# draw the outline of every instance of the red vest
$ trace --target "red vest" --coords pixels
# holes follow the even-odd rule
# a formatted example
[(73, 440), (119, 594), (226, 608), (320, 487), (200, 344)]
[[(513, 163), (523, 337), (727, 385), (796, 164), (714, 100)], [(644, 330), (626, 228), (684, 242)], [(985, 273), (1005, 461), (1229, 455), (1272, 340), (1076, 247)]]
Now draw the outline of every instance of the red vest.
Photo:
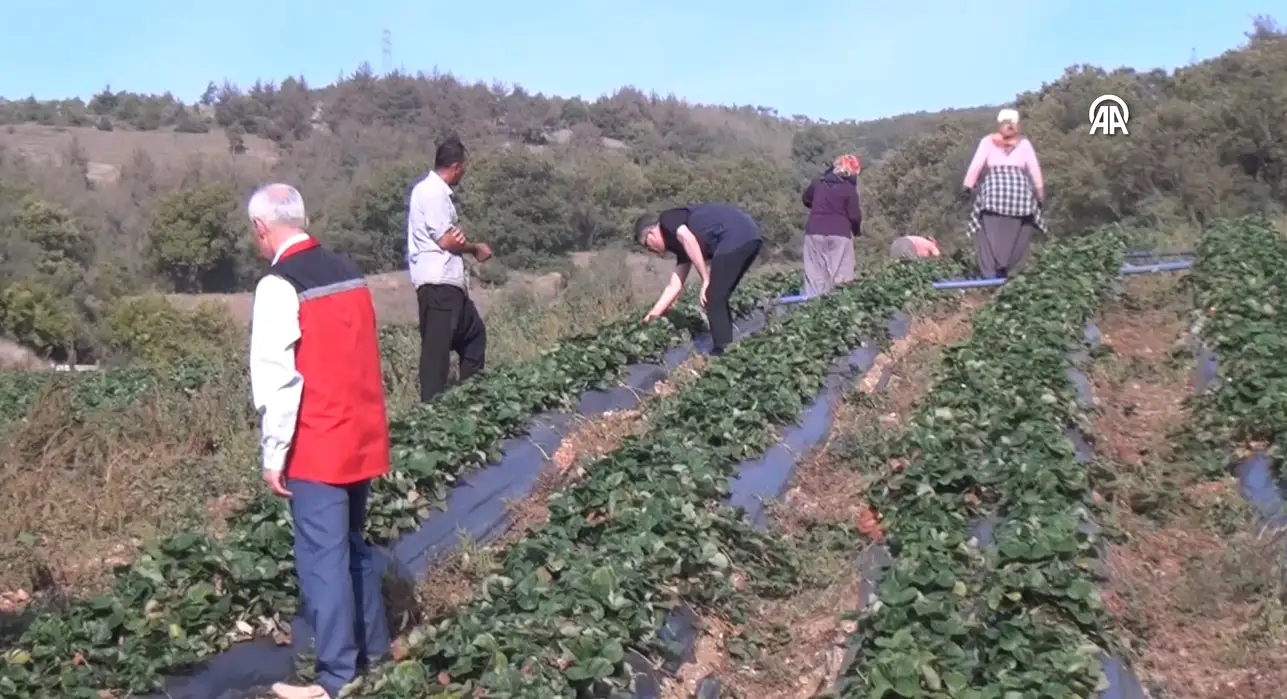
[(347, 257), (323, 248), (311, 237), (286, 249), (269, 271), (291, 283), (298, 293), (301, 336), (295, 349), (296, 369), (303, 377), (303, 392), (296, 431), (285, 469), (287, 477), (336, 485), (345, 485), (383, 476), (390, 470), (390, 445), (376, 320), (372, 296), (358, 267)]

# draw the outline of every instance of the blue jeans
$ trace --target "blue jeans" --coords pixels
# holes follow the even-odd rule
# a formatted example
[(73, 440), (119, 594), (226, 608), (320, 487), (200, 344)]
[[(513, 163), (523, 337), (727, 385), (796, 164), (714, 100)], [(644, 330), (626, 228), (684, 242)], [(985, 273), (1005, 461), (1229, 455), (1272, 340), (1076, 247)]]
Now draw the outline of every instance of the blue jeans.
[(317, 668), (317, 682), (333, 697), (338, 697), (342, 687), (356, 678), (358, 670), (381, 656), (389, 649), (390, 641), (381, 590), (381, 582), (373, 551), (363, 534), (370, 481), (342, 486), (289, 478), (286, 486), (294, 494), (289, 503), (295, 527), (295, 560), (302, 600), (300, 613), (313, 628)]

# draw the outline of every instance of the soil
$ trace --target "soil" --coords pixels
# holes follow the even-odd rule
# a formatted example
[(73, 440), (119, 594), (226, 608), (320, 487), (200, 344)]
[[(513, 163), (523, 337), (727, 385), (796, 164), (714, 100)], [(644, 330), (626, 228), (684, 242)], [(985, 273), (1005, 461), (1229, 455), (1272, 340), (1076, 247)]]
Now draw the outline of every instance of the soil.
[[(694, 696), (698, 683), (711, 674), (719, 679), (728, 695), (753, 699), (806, 699), (827, 688), (837, 675), (844, 655), (843, 645), (857, 625), (842, 618), (859, 597), (852, 556), (823, 555), (812, 557), (811, 585), (789, 599), (759, 601), (751, 616), (755, 621), (743, 628), (708, 613), (695, 649), (696, 661), (682, 666), (674, 678), (668, 679), (662, 695), (667, 699), (685, 699)], [(856, 524), (869, 538), (881, 535), (864, 500), (864, 491), (880, 474), (855, 472), (855, 466), (844, 457), (842, 445), (872, 433), (900, 425), (930, 387), (941, 348), (968, 335), (970, 313), (983, 302), (978, 296), (965, 296), (913, 321), (907, 337), (892, 344), (857, 384), (854, 399), (840, 403), (829, 439), (800, 464), (796, 484), (773, 510), (775, 524), (788, 536), (818, 523)], [(735, 663), (727, 653), (729, 639), (748, 633), (767, 637), (784, 632), (788, 638), (749, 663)], [(882, 391), (876, 390), (883, 372), (893, 372)]]
[[(1135, 669), (1155, 699), (1278, 699), (1285, 695), (1287, 668), (1281, 661), (1287, 646), (1287, 627), (1279, 600), (1282, 541), (1258, 536), (1255, 520), (1230, 477), (1212, 480), (1195, 460), (1200, 456), (1176, 446), (1176, 436), (1190, 420), (1183, 401), (1192, 391), (1194, 362), (1188, 356), (1172, 363), (1172, 352), (1187, 345), (1185, 307), (1176, 279), (1141, 279), (1128, 284), (1129, 299), (1104, 313), (1099, 326), (1113, 354), (1097, 362), (1092, 376), (1099, 410), (1094, 422), (1097, 450), (1117, 472), (1108, 504), (1108, 522), (1125, 540), (1107, 546), (1111, 591), (1104, 597)], [(1139, 507), (1144, 502), (1163, 503), (1161, 509)]]
[(1171, 449), (1171, 430), (1187, 420), (1185, 401), (1192, 391), (1194, 362), (1179, 365), (1171, 359), (1179, 352), (1183, 356), (1189, 341), (1185, 307), (1175, 279), (1136, 278), (1126, 286), (1132, 300), (1116, 306), (1103, 315), (1098, 324), (1104, 345), (1112, 350), (1111, 358), (1094, 362), (1091, 373), (1097, 410), (1093, 430), (1097, 453), (1121, 466), (1139, 470), (1151, 458), (1165, 457)]

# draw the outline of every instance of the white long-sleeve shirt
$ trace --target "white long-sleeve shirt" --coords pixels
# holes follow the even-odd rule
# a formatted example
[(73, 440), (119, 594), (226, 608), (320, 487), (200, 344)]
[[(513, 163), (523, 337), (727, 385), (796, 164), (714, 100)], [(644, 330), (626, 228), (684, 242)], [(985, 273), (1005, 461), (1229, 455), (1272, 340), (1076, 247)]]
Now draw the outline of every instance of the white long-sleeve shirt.
[[(269, 274), (258, 282), (253, 299), (249, 361), (253, 401), (261, 422), (262, 469), (270, 471), (283, 471), (294, 436), (303, 392), (304, 377), (296, 370), (295, 347), (301, 336), (298, 296), (294, 286), (280, 276)], [(307, 235), (300, 233), (290, 238), (276, 250), (272, 263), (276, 263), (287, 249), (308, 239)]]
[(412, 187), (409, 199), (407, 234), (407, 255), (409, 274), (414, 287), (429, 284), (443, 284), (455, 286), (468, 291), (469, 279), (463, 256), (443, 249), (438, 242), (446, 232), (458, 224), (458, 216), (451, 187), (435, 172), (431, 172)]

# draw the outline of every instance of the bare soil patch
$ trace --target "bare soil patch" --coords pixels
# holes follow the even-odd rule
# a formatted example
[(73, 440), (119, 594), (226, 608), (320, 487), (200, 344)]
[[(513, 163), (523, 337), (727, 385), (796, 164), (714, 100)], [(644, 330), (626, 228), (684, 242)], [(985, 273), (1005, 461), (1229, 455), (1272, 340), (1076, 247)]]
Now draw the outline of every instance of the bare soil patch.
[(1122, 466), (1141, 468), (1149, 457), (1166, 457), (1171, 445), (1170, 432), (1186, 419), (1185, 401), (1192, 392), (1194, 363), (1186, 359), (1189, 345), (1187, 307), (1180, 293), (1179, 279), (1173, 278), (1137, 278), (1127, 283), (1127, 296), (1103, 316), (1099, 324), (1103, 345), (1111, 349), (1111, 356), (1094, 362), (1091, 375), (1097, 407), (1093, 430), (1098, 454)]
[(1099, 325), (1112, 354), (1097, 361), (1093, 377), (1098, 408), (1094, 423), (1097, 451), (1115, 471), (1111, 484), (1106, 484), (1108, 523), (1123, 539), (1107, 546), (1111, 591), (1105, 597), (1136, 669), (1156, 699), (1273, 699), (1282, 697), (1287, 681), (1287, 668), (1280, 662), (1287, 645), (1287, 627), (1279, 600), (1283, 543), (1279, 537), (1259, 537), (1255, 519), (1230, 478), (1208, 479), (1207, 456), (1177, 445), (1189, 418), (1183, 401), (1193, 390), (1194, 361), (1187, 353), (1187, 304), (1176, 278), (1132, 280), (1127, 297), (1104, 314)]

